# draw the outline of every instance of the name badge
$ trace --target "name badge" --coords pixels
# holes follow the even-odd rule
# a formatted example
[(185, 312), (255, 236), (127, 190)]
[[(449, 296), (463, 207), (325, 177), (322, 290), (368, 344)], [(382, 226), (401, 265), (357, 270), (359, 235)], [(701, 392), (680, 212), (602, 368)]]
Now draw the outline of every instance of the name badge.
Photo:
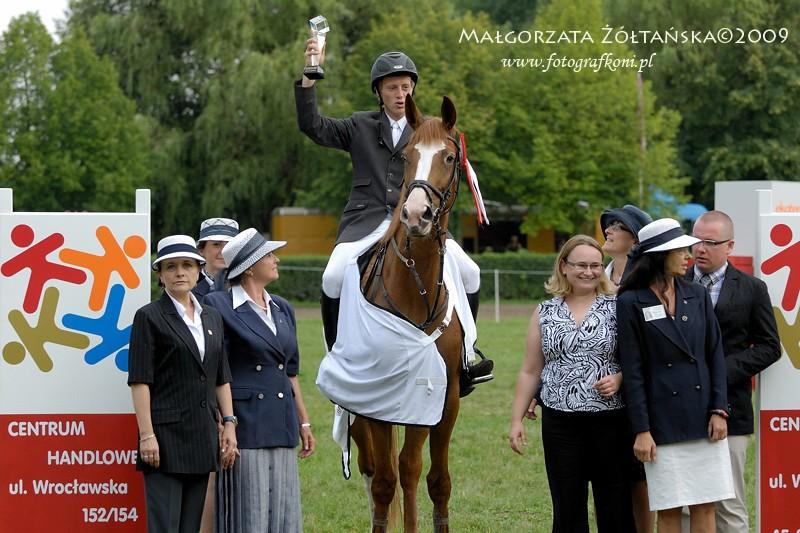
[(647, 307), (642, 309), (644, 316), (645, 321), (648, 322), (653, 320), (666, 318), (666, 313), (663, 305), (654, 305), (656, 306)]

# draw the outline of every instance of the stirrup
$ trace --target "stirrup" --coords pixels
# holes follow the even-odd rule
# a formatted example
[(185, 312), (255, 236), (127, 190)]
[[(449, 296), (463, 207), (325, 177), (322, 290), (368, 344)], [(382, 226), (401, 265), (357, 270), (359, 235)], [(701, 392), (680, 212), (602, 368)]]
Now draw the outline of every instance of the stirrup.
[(460, 377), (460, 397), (465, 397), (473, 391), (476, 385), (482, 383), (492, 380), (494, 377), (492, 372), (494, 364), (492, 360), (486, 357), (478, 348), (474, 348), (475, 353), (479, 356), (480, 360), (476, 363), (463, 368)]

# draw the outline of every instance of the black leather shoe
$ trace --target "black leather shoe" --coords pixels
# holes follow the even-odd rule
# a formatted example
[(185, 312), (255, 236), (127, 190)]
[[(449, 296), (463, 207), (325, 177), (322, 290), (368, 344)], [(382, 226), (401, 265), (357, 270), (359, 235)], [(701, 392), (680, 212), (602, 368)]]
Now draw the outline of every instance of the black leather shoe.
[(460, 397), (464, 397), (471, 393), (477, 384), (483, 383), (492, 380), (494, 377), (492, 372), (494, 364), (492, 360), (485, 357), (483, 353), (478, 349), (474, 347), (475, 353), (480, 357), (479, 361), (462, 370), (460, 378)]

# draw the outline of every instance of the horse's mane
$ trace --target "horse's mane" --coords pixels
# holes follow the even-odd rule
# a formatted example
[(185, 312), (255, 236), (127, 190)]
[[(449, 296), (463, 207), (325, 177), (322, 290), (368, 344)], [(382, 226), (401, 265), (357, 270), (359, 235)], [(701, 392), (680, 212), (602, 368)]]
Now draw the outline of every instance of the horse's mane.
[[(418, 127), (413, 131), (406, 146), (413, 146), (419, 143), (426, 144), (432, 144), (438, 141), (446, 140), (452, 132), (445, 130), (441, 118), (437, 117), (430, 117), (426, 116)], [(400, 223), (400, 211), (405, 194), (406, 189), (405, 176), (404, 181), (400, 194), (400, 198), (393, 214), (392, 220), (386, 233), (380, 241), (381, 246), (387, 244), (390, 238), (395, 234)]]
[(446, 139), (449, 133), (444, 128), (441, 118), (437, 117), (425, 117), (422, 123), (412, 134), (407, 145), (412, 146), (418, 143), (427, 144)]

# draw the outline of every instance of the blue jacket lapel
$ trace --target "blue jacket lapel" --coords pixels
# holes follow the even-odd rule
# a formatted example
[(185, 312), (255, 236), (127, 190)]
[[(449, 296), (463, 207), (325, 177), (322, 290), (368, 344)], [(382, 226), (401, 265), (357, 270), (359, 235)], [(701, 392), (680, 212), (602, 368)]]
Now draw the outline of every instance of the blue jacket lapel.
[[(692, 354), (684, 337), (680, 331), (677, 323), (686, 312), (683, 298), (676, 293), (676, 317), (674, 320), (667, 314), (665, 308), (665, 317), (648, 321), (654, 326), (678, 348), (690, 355)], [(640, 305), (642, 309), (654, 306), (663, 306), (661, 302), (655, 294), (649, 289), (637, 290)]]
[(294, 341), (294, 340), (290, 334), (290, 330), (288, 320), (283, 310), (272, 300), (271, 307), (276, 326), (277, 336), (277, 340), (282, 348), (283, 356), (287, 351), (287, 347), (291, 345)]
[[(250, 330), (272, 347), (276, 354), (285, 359), (282, 347), (278, 340), (267, 325), (258, 317), (249, 304), (245, 303), (235, 309), (236, 315), (240, 320), (247, 325)], [(275, 306), (272, 307), (273, 317), (277, 321), (275, 315)]]

